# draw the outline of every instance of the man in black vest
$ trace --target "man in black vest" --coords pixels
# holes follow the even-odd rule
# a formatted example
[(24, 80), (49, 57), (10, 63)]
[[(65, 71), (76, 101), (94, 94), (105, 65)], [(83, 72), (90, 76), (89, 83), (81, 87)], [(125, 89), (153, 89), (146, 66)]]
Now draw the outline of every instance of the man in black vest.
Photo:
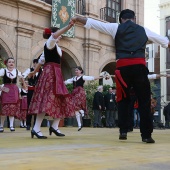
[[(33, 94), (35, 86), (37, 82), (39, 77), (42, 70), (40, 68), (39, 72), (37, 72), (35, 76), (31, 78), (28, 78), (28, 92), (27, 97), (28, 107), (29, 107)], [(34, 71), (35, 68), (38, 62), (38, 59), (34, 59), (33, 62), (33, 67), (29, 68), (22, 74), (24, 78), (26, 78), (30, 72)], [(26, 120), (27, 130), (30, 130), (31, 125), (32, 115), (27, 115)], [(34, 121), (35, 123), (36, 116), (34, 116)]]
[(104, 97), (105, 102), (106, 114), (106, 127), (111, 127), (109, 128), (115, 127), (115, 123), (116, 111), (117, 106), (116, 105), (116, 88), (114, 87), (110, 87), (108, 92)]
[(94, 118), (94, 122), (93, 126), (94, 128), (97, 127), (102, 127), (101, 122), (102, 111), (104, 110), (104, 97), (102, 93), (103, 91), (103, 86), (98, 86), (97, 91), (94, 96), (93, 100), (93, 104)]
[(116, 55), (116, 69), (115, 73), (116, 77), (117, 99), (118, 105), (118, 115), (119, 121), (118, 123), (120, 130), (119, 140), (127, 140), (128, 124), (128, 109), (130, 102), (130, 88), (133, 87), (139, 103), (140, 121), (140, 129), (142, 141), (148, 143), (155, 143), (151, 136), (153, 129), (153, 123), (151, 119), (150, 104), (151, 106), (150, 95), (150, 84), (147, 76), (148, 74), (148, 70), (146, 66), (145, 57), (145, 50), (147, 41), (149, 40), (155, 43), (159, 44), (164, 48), (170, 47), (170, 44), (168, 38), (159, 35), (135, 23), (135, 15), (134, 11), (127, 9), (120, 12), (119, 20), (120, 24), (116, 23), (106, 23), (89, 18), (78, 16), (73, 17), (70, 22), (79, 22), (85, 25), (85, 27), (89, 29), (92, 28), (110, 35), (113, 37), (115, 43)]

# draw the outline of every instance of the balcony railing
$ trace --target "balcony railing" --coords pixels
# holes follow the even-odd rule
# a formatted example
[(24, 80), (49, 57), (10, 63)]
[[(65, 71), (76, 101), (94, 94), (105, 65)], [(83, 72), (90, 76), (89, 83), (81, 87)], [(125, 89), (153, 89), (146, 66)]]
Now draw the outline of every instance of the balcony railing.
[(111, 23), (115, 23), (118, 22), (118, 16), (119, 12), (117, 12), (117, 11), (113, 9), (108, 7), (103, 7), (105, 8), (101, 8), (100, 11), (100, 19), (107, 21)]

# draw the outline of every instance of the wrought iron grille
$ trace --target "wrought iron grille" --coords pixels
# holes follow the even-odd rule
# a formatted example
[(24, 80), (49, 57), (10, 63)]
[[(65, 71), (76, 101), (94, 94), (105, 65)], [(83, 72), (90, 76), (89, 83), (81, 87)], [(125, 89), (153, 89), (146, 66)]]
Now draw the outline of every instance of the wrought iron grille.
[(84, 0), (76, 0), (76, 13), (80, 14), (81, 15), (85, 15), (86, 13), (86, 1)]
[(119, 12), (120, 14), (121, 8), (121, 0), (106, 0), (106, 7), (101, 8), (100, 11), (100, 19), (113, 23), (118, 22)]

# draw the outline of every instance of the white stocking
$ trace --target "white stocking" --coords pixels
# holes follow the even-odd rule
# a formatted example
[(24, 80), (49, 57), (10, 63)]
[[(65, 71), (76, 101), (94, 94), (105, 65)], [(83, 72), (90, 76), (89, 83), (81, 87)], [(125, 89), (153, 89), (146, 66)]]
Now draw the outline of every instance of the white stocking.
[(26, 128), (26, 120), (24, 120), (24, 125)]
[(60, 118), (56, 118), (53, 120), (52, 127), (56, 130), (58, 130), (56, 131), (60, 133), (60, 131), (58, 129), (59, 121), (60, 123)]
[(21, 120), (20, 123), (21, 126), (25, 126), (23, 124), (23, 120)]
[(45, 115), (45, 113), (40, 113), (42, 114), (37, 114), (36, 121), (33, 129), (36, 133), (39, 132), (38, 134), (39, 136), (43, 136), (41, 132), (40, 131), (40, 127), (42, 122)]
[(84, 117), (84, 110), (79, 110), (80, 114), (81, 112), (82, 117)]
[(1, 116), (1, 122), (0, 127), (4, 127), (4, 123), (6, 116)]
[(10, 128), (13, 127), (14, 127), (14, 117), (13, 116), (9, 116)]
[(75, 111), (75, 113), (78, 125), (79, 129), (81, 127), (81, 123), (80, 114), (78, 111)]

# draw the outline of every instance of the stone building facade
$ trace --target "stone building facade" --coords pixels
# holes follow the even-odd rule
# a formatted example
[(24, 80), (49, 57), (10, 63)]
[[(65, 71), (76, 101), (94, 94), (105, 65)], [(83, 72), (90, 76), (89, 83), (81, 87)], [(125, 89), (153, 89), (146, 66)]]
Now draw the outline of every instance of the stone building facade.
[[(4, 59), (10, 56), (14, 57), (16, 61), (17, 68), (21, 71), (23, 71), (30, 66), (33, 59), (39, 57), (43, 51), (43, 47), (45, 41), (42, 36), (43, 28), (51, 26), (51, 8), (50, 1), (46, 0), (0, 0), (0, 57)], [(76, 24), (75, 27), (75, 38), (63, 37), (59, 45), (60, 45), (63, 51), (62, 66), (63, 73), (65, 79), (73, 76), (74, 72), (74, 67), (78, 65), (82, 66), (84, 70), (86, 75), (91, 75), (98, 76), (103, 70), (107, 71), (111, 74), (114, 74), (115, 64), (115, 53), (114, 42), (111, 36), (104, 34), (92, 29), (87, 31), (82, 25)], [(101, 9), (106, 7), (109, 0), (82, 0), (84, 3), (85, 7), (85, 11), (84, 16), (94, 18), (101, 21), (106, 22), (101, 17)], [(144, 22), (144, 0), (120, 0), (121, 4), (120, 5), (121, 10), (128, 8), (134, 10), (136, 14), (136, 22), (142, 26)], [(119, 1), (113, 0), (109, 1), (115, 2)], [(76, 13), (76, 15), (82, 15), (80, 14)], [(75, 0), (80, 2), (81, 0)]]

